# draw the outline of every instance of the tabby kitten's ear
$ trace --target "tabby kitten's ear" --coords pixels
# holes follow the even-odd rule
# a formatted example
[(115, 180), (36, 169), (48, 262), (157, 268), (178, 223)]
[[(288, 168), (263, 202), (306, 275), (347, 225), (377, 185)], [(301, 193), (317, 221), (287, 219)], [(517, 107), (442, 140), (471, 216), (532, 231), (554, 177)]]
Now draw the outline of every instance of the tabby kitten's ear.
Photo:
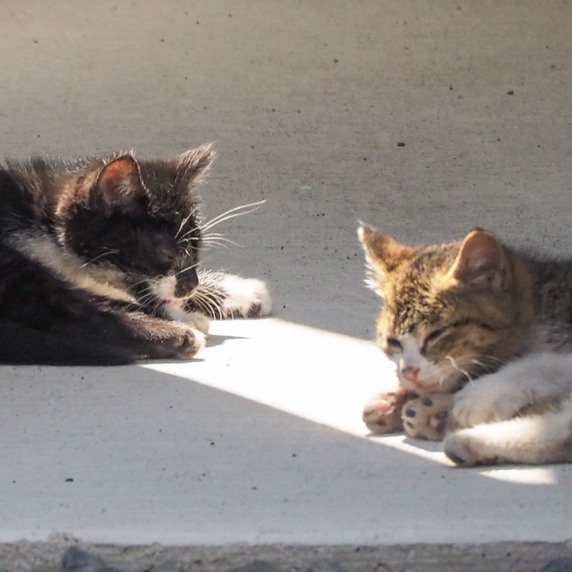
[(395, 240), (374, 228), (365, 224), (361, 223), (358, 229), (358, 237), (364, 248), (366, 260), (372, 271), (368, 280), (368, 285), (381, 296), (381, 286), (387, 281), (389, 274), (396, 270), (404, 261), (413, 257), (416, 252), (415, 248), (402, 245)]
[(198, 183), (203, 179), (213, 162), (216, 154), (211, 143), (207, 145), (202, 145), (195, 149), (186, 152), (178, 156), (175, 160), (177, 169), (185, 179), (188, 185)]
[(90, 197), (97, 207), (102, 209), (107, 215), (115, 212), (132, 213), (137, 212), (145, 205), (146, 192), (142, 182), (138, 165), (134, 157), (130, 155), (123, 155), (108, 162), (101, 170), (95, 184), (92, 188)]
[(494, 289), (502, 288), (505, 284), (506, 264), (503, 248), (497, 238), (490, 232), (480, 229), (475, 229), (467, 235), (462, 244), (455, 261), (447, 276), (457, 282), (472, 285), (485, 286)]

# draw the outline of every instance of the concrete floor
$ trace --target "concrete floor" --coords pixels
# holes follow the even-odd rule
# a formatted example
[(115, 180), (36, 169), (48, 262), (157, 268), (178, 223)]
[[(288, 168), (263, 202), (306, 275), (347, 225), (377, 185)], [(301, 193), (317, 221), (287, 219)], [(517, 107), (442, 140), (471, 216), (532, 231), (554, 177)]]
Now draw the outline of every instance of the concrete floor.
[(562, 0), (421, 1), (208, 0), (148, 2), (3, 0), (0, 22), (0, 155), (21, 158), (37, 153), (68, 158), (133, 148), (142, 157), (167, 156), (212, 140), (220, 153), (203, 192), (210, 216), (237, 205), (267, 199), (255, 214), (229, 221), (222, 230), (242, 246), (206, 252), (206, 266), (266, 279), (275, 299), (275, 316), (269, 320), (215, 323), (210, 344), (192, 363), (147, 365), (112, 369), (0, 368), (0, 565), (13, 570), (54, 569), (64, 547), (76, 540), (133, 570), (167, 556), (195, 563), (193, 570), (213, 570), (261, 556), (296, 568), (308, 557), (328, 555), (352, 570), (535, 570), (552, 555), (568, 553), (572, 532), (569, 466), (459, 470), (450, 467), (437, 446), (408, 442), (399, 436), (370, 439), (360, 421), (362, 402), (393, 380), (391, 369), (371, 342), (377, 300), (363, 287), (363, 259), (354, 231), (360, 218), (407, 242), (456, 240), (477, 224), (492, 229), (510, 242), (558, 253), (569, 253), (572, 210), (572, 6)]

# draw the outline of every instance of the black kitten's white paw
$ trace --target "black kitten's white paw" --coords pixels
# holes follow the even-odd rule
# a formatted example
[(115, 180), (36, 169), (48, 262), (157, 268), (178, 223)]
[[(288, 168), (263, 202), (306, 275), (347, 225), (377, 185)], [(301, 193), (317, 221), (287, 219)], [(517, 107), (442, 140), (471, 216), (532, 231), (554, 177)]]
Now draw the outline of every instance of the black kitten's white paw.
[(265, 283), (257, 279), (247, 279), (232, 275), (227, 275), (220, 281), (219, 286), (225, 295), (222, 305), (224, 316), (249, 318), (266, 316), (270, 314), (272, 307), (271, 298)]
[(164, 310), (171, 320), (182, 322), (187, 324), (193, 327), (205, 336), (208, 336), (210, 324), (210, 319), (205, 315), (195, 311), (185, 311), (179, 303), (169, 302), (164, 303)]

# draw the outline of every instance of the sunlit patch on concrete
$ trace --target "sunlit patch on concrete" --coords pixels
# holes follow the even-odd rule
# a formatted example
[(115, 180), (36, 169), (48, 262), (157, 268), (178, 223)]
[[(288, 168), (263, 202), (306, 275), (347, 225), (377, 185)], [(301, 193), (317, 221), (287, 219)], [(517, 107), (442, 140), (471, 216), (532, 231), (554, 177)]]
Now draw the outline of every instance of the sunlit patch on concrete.
[(361, 419), (363, 405), (372, 394), (394, 388), (396, 384), (394, 367), (372, 342), (357, 339), (286, 322), (274, 318), (262, 320), (217, 322), (211, 323), (211, 341), (198, 357), (203, 359), (188, 363), (148, 363), (144, 367), (185, 378), (244, 397), (318, 423), (360, 436), (366, 436), (368, 431)]
[[(210, 342), (194, 362), (186, 363), (158, 363), (146, 364), (142, 367), (184, 378), (249, 399), (299, 417), (339, 430), (435, 463), (453, 466), (443, 453), (441, 443), (412, 441), (403, 435), (376, 436), (371, 437), (361, 419), (362, 409), (368, 398), (377, 393), (394, 389), (397, 383), (394, 366), (372, 342), (291, 323), (275, 318), (268, 319), (212, 322)], [(490, 478), (514, 483), (547, 485), (554, 484), (555, 478), (550, 468), (459, 469), (474, 472)]]

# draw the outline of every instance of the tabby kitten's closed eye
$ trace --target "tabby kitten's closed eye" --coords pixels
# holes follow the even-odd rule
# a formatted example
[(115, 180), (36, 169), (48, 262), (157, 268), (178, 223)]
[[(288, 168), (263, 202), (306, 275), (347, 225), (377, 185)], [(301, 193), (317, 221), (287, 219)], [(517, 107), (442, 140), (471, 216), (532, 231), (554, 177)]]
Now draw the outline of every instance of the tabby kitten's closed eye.
[(7, 162), (0, 170), (0, 363), (69, 364), (120, 364), (148, 358), (191, 358), (204, 344), (210, 318), (249, 317), (267, 315), (270, 310), (270, 299), (264, 283), (198, 268), (203, 241), (213, 240), (207, 231), (225, 216), (203, 223), (196, 188), (211, 164), (215, 154), (210, 146), (203, 146), (168, 160), (139, 161), (130, 153), (68, 164), (36, 158), (26, 163)]
[(404, 430), (410, 437), (437, 440), (445, 438), (444, 451), (456, 464), (467, 465), (509, 462), (534, 463), (572, 461), (572, 348), (572, 260), (552, 260), (509, 249), (488, 231), (477, 229), (468, 234), (462, 243), (417, 247), (406, 246), (371, 227), (363, 224), (357, 232), (364, 248), (369, 269), (369, 286), (384, 300), (377, 324), (378, 345), (396, 365), (399, 383), (396, 391), (376, 396), (364, 408), (364, 421), (373, 433), (383, 433)]

